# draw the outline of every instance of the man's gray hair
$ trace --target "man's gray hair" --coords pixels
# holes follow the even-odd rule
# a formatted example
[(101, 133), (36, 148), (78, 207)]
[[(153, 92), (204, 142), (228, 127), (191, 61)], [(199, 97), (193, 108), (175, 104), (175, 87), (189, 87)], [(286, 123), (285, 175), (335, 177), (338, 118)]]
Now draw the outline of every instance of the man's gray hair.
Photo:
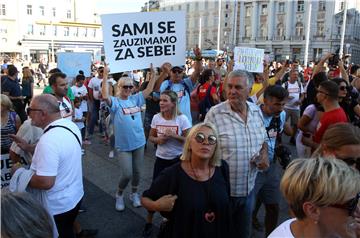
[(36, 100), (37, 103), (40, 108), (49, 113), (53, 113), (58, 112), (60, 111), (59, 107), (59, 103), (55, 96), (54, 96), (50, 94), (42, 94), (42, 95), (35, 96), (33, 100)]
[(252, 88), (252, 87), (254, 83), (254, 78), (252, 74), (245, 70), (235, 70), (231, 72), (230, 72), (228, 76), (228, 80), (229, 79), (236, 77), (239, 77), (246, 78), (247, 86), (248, 88)]
[(36, 200), (32, 198), (30, 194), (26, 193), (17, 193), (3, 192), (2, 190), (1, 199), (1, 209), (2, 213), (1, 220), (1, 237), (31, 237), (46, 238), (53, 237), (53, 223), (51, 222), (51, 218), (49, 214), (41, 204)]

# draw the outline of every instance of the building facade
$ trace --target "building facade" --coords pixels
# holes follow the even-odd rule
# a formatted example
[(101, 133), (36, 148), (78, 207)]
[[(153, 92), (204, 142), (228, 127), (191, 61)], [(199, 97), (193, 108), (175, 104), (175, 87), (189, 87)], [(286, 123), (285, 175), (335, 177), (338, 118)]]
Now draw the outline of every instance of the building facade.
[(81, 52), (91, 52), (95, 59), (100, 57), (100, 52), (102, 45), (102, 33), (95, 7), (95, 0), (61, 0), (57, 1), (53, 0), (0, 0), (0, 36), (1, 42), (0, 49), (1, 55), (20, 59), (24, 61), (30, 61), (34, 63), (44, 60), (51, 63), (56, 57), (56, 52), (74, 51)]
[[(271, 59), (279, 60), (294, 59), (304, 60), (305, 50), (305, 38), (307, 27), (307, 20), (310, 14), (311, 19), (310, 30), (310, 41), (308, 55), (308, 60), (317, 60), (327, 52), (335, 52), (339, 48), (342, 25), (343, 11), (345, 4), (344, 0), (336, 1), (287, 1), (283, 0), (243, 1), (221, 1), (220, 17), (219, 19), (219, 1), (198, 1), (192, 2), (181, 0), (160, 0), (160, 11), (167, 11), (182, 10), (187, 12), (187, 29), (186, 44), (188, 50), (199, 44), (204, 49), (216, 49), (218, 41), (218, 27), (220, 18), (220, 49), (225, 50), (231, 50), (236, 46), (263, 48), (269, 54)], [(360, 63), (360, 21), (359, 15), (360, 5), (360, 0), (348, 0), (348, 8), (344, 47), (344, 53), (352, 54), (352, 62)]]

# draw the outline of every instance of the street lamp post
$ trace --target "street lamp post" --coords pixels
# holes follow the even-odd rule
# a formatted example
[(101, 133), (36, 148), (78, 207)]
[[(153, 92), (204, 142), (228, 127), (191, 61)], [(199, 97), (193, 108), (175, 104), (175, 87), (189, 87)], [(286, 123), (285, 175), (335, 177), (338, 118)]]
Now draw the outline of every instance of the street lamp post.
[(54, 52), (54, 31), (55, 33), (54, 28), (54, 26), (52, 21), (50, 21), (52, 30), (51, 39), (51, 63), (55, 63)]

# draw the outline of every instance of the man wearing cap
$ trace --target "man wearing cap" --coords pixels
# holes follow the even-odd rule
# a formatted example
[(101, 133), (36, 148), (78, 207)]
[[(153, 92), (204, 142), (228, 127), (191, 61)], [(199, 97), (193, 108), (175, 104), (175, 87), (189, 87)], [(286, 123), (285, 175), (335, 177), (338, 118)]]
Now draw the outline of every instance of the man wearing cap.
[(168, 74), (170, 79), (163, 82), (160, 87), (160, 92), (167, 90), (171, 90), (177, 93), (180, 112), (187, 116), (187, 117), (191, 123), (192, 121), (190, 106), (190, 94), (194, 88), (201, 71), (201, 61), (196, 61), (194, 65), (194, 71), (190, 77), (183, 78), (184, 73), (184, 69), (179, 66), (173, 66)]
[(17, 68), (13, 65), (8, 65), (7, 67), (8, 73), (1, 82), (1, 93), (2, 93), (8, 96), (12, 102), (14, 107), (14, 109), (19, 116), (21, 120), (22, 124), (27, 118), (27, 116), (25, 112), (25, 106), (23, 102), (23, 96), (22, 98), (21, 88), (18, 79), (18, 72)]

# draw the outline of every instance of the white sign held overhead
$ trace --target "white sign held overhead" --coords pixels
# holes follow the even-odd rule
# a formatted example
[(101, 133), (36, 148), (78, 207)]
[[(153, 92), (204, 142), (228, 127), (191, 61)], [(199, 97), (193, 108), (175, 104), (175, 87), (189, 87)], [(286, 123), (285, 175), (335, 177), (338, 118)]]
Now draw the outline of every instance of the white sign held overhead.
[(235, 64), (234, 69), (239, 69), (246, 70), (250, 72), (253, 72), (262, 73), (263, 71), (264, 49), (251, 48), (241, 47), (235, 47), (234, 52), (234, 58)]
[(159, 67), (165, 62), (169, 62), (173, 65), (183, 65), (185, 60), (185, 33), (186, 16), (185, 12), (179, 11), (174, 12), (147, 12), (135, 13), (113, 14), (106, 14), (101, 16), (105, 53), (105, 58), (109, 66), (111, 73), (121, 72), (139, 69), (149, 68), (150, 62), (155, 67)]

